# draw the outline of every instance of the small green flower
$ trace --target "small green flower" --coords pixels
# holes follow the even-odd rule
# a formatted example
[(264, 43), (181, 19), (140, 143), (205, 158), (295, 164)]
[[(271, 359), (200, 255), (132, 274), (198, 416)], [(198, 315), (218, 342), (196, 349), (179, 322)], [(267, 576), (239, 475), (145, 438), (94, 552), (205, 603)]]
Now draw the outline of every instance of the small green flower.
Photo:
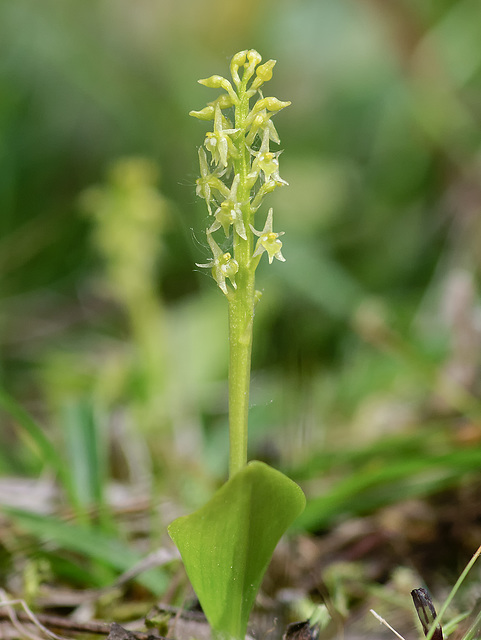
[(254, 154), (255, 158), (252, 165), (252, 173), (258, 174), (262, 170), (266, 182), (273, 180), (277, 186), (289, 185), (288, 183), (279, 176), (279, 164), (278, 157), (281, 152), (273, 152), (269, 151), (269, 133), (268, 129), (265, 129), (260, 149)]
[(196, 264), (196, 266), (203, 268), (211, 268), (213, 277), (224, 294), (228, 296), (228, 290), (226, 284), (226, 278), (229, 278), (234, 289), (236, 289), (235, 275), (237, 274), (239, 267), (238, 262), (233, 258), (229, 252), (224, 253), (213, 239), (208, 230), (207, 232), (207, 239), (213, 254), (213, 258), (208, 263), (202, 264)]
[(212, 154), (212, 162), (216, 164), (220, 164), (224, 167), (228, 167), (228, 161), (229, 157), (233, 158), (238, 156), (237, 151), (232, 141), (229, 136), (237, 132), (238, 129), (229, 128), (223, 129), (223, 118), (220, 106), (217, 102), (215, 109), (214, 120), (214, 128), (213, 132), (207, 132), (204, 144), (205, 148)]
[(237, 200), (237, 191), (239, 184), (240, 177), (237, 173), (233, 180), (228, 198), (222, 203), (215, 213), (215, 221), (208, 230), (210, 234), (222, 227), (226, 236), (229, 236), (230, 226), (233, 225), (237, 234), (247, 241), (247, 237), (240, 205)]
[(229, 196), (230, 192), (228, 188), (220, 179), (221, 173), (219, 173), (217, 169), (211, 173), (205, 151), (201, 146), (198, 151), (201, 177), (196, 180), (196, 194), (200, 197), (206, 200), (207, 205), (210, 215), (212, 215), (211, 204), (213, 200), (212, 194), (212, 190), (217, 190), (225, 197)]
[(282, 243), (278, 238), (285, 233), (283, 232), (273, 232), (272, 228), (273, 224), (273, 209), (270, 207), (264, 228), (261, 232), (257, 231), (251, 224), (250, 227), (252, 231), (259, 239), (252, 257), (260, 256), (265, 250), (268, 254), (269, 262), (270, 265), (275, 258), (284, 263), (285, 259), (281, 254)]

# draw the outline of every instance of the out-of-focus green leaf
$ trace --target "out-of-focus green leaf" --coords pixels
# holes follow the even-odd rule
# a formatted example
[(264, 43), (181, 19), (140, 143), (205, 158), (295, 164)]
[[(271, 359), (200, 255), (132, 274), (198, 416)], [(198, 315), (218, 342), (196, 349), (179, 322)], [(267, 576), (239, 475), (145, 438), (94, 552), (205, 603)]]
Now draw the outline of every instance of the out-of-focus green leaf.
[(452, 486), (461, 477), (480, 470), (481, 464), (481, 449), (462, 449), (440, 453), (431, 453), (424, 448), (402, 457), (395, 449), (384, 459), (374, 456), (367, 458), (364, 465), (351, 472), (344, 468), (343, 477), (324, 493), (308, 501), (305, 511), (296, 522), (296, 528), (314, 530), (327, 526), (340, 516), (361, 515), (398, 501), (419, 496), (425, 496)]
[[(125, 572), (141, 561), (142, 557), (128, 546), (117, 539), (109, 537), (97, 530), (64, 522), (53, 517), (20, 510), (8, 507), (4, 508), (5, 512), (27, 532), (35, 536), (41, 541), (46, 541), (68, 551), (76, 553), (103, 564), (118, 572)], [(166, 575), (161, 569), (152, 569), (139, 575), (135, 580), (148, 589), (154, 594), (161, 595), (169, 583)]]
[(72, 497), (77, 507), (81, 509), (87, 509), (93, 505), (99, 506), (102, 513), (104, 504), (103, 498), (106, 469), (105, 450), (105, 436), (102, 432), (102, 426), (91, 403), (86, 400), (80, 400), (75, 402), (71, 402), (65, 407), (63, 423), (67, 448), (67, 457), (70, 462)]
[(62, 485), (68, 489), (69, 481), (68, 467), (59, 449), (53, 443), (45, 433), (43, 428), (33, 419), (29, 413), (25, 410), (7, 393), (5, 389), (0, 387), (0, 407), (14, 418), (16, 424), (28, 437), (33, 445), (40, 460), (51, 470), (57, 474)]

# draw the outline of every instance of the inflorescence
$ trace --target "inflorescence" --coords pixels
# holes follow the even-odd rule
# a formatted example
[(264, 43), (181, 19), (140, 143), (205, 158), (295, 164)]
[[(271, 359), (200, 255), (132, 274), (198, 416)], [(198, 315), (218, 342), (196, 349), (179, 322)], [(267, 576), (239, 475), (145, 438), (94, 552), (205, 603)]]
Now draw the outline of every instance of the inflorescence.
[[(196, 194), (206, 200), (209, 216), (214, 220), (206, 230), (208, 243), (212, 252), (212, 257), (208, 263), (196, 266), (211, 268), (214, 279), (225, 295), (233, 295), (237, 287), (236, 279), (242, 270), (254, 272), (262, 255), (265, 251), (271, 264), (274, 258), (285, 261), (281, 251), (282, 243), (279, 238), (283, 233), (273, 231), (273, 209), (269, 209), (262, 231), (255, 230), (254, 218), (266, 195), (280, 187), (288, 184), (279, 174), (279, 151), (270, 151), (270, 143), (280, 144), (280, 139), (271, 118), (278, 112), (291, 104), (272, 97), (263, 97), (261, 86), (271, 79), (275, 60), (269, 60), (261, 65), (261, 55), (255, 50), (245, 50), (233, 56), (230, 66), (232, 82), (221, 76), (215, 75), (198, 81), (204, 86), (225, 90), (222, 94), (200, 111), (191, 111), (190, 115), (202, 120), (213, 121), (213, 130), (207, 133), (203, 145), (199, 150), (200, 176), (196, 182)], [(232, 248), (228, 251), (222, 250), (212, 236), (221, 229), (225, 237), (230, 240)], [(257, 101), (250, 108), (250, 100), (257, 95)], [(234, 112), (233, 122), (225, 113)]]

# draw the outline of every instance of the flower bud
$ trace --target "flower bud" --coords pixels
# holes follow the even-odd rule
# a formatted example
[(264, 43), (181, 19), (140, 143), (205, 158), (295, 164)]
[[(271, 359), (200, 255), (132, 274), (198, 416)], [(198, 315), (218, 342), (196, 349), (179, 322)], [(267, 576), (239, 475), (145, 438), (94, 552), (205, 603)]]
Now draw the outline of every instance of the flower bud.
[(246, 56), (249, 63), (244, 72), (244, 80), (251, 78), (257, 65), (261, 62), (262, 56), (256, 51), (252, 49), (247, 52)]
[(237, 68), (245, 64), (246, 58), (248, 52), (247, 50), (243, 50), (243, 51), (236, 53), (233, 57), (231, 61), (231, 65), (237, 66)]
[(246, 55), (249, 62), (249, 66), (253, 63), (254, 67), (258, 65), (261, 61), (262, 57), (256, 50), (252, 49), (248, 51)]
[(244, 50), (234, 55), (231, 61), (230, 68), (231, 74), (234, 82), (237, 87), (240, 83), (240, 79), (238, 73), (239, 67), (244, 65), (246, 60), (247, 50)]
[(251, 86), (251, 90), (257, 90), (265, 82), (269, 81), (272, 77), (273, 73), (272, 70), (276, 63), (276, 60), (270, 60), (263, 64), (259, 66), (256, 70), (256, 77), (253, 81)]
[(203, 110), (197, 111), (193, 110), (189, 112), (189, 115), (197, 118), (203, 120), (209, 121), (214, 119), (215, 109), (213, 105), (209, 105), (202, 109)]
[(291, 105), (291, 101), (281, 101), (274, 97), (267, 97), (259, 101), (264, 103), (264, 107), (271, 111), (278, 111), (286, 107)]
[(271, 59), (264, 64), (259, 66), (256, 70), (256, 76), (264, 82), (271, 80), (273, 73), (273, 68), (276, 64), (276, 60)]
[(233, 104), (238, 104), (238, 98), (231, 84), (228, 80), (221, 76), (217, 75), (213, 75), (208, 78), (198, 80), (199, 83), (207, 87), (212, 88), (223, 88), (229, 95)]
[(213, 75), (204, 79), (199, 79), (198, 82), (204, 86), (211, 88), (223, 88), (223, 83), (228, 82), (226, 79), (219, 75)]

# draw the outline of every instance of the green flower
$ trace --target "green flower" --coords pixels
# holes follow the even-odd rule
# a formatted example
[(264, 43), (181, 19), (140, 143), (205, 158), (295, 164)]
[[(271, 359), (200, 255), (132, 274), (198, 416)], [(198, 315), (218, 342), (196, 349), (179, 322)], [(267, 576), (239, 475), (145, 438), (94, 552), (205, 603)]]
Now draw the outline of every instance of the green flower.
[(240, 205), (237, 200), (237, 190), (239, 185), (240, 175), (236, 174), (232, 183), (228, 198), (222, 203), (215, 213), (215, 221), (208, 230), (210, 234), (222, 227), (226, 236), (229, 235), (230, 226), (233, 225), (237, 234), (245, 240), (247, 240), (247, 237)]
[(225, 197), (229, 196), (230, 192), (228, 188), (220, 179), (222, 172), (218, 172), (217, 168), (214, 172), (211, 173), (205, 151), (201, 146), (198, 151), (201, 177), (196, 180), (196, 194), (200, 197), (206, 200), (207, 205), (210, 215), (212, 215), (211, 204), (213, 200), (212, 194), (212, 190), (217, 190)]
[(229, 136), (237, 132), (239, 129), (223, 128), (223, 118), (220, 106), (217, 102), (215, 108), (213, 132), (207, 132), (204, 144), (205, 148), (212, 154), (212, 162), (218, 165), (220, 164), (224, 167), (228, 167), (228, 161), (229, 157), (237, 157), (238, 153), (232, 141)]
[(278, 238), (285, 233), (283, 232), (273, 232), (272, 228), (273, 224), (273, 209), (270, 207), (264, 228), (261, 232), (257, 231), (251, 224), (250, 227), (252, 231), (259, 239), (257, 242), (255, 250), (251, 257), (260, 256), (265, 250), (268, 254), (269, 262), (270, 265), (275, 258), (284, 263), (285, 259), (281, 254), (282, 243)]
[(282, 151), (272, 153), (269, 149), (269, 131), (266, 127), (263, 137), (261, 145), (258, 152), (255, 152), (255, 158), (252, 164), (252, 173), (258, 175), (261, 170), (264, 175), (266, 182), (274, 181), (277, 186), (288, 185), (288, 183), (281, 178), (279, 174), (279, 164), (278, 157)]
[(235, 275), (237, 274), (239, 267), (238, 262), (233, 258), (229, 252), (224, 253), (213, 239), (208, 230), (207, 232), (207, 239), (213, 254), (213, 258), (208, 263), (202, 264), (196, 264), (196, 266), (203, 268), (211, 268), (213, 277), (224, 294), (227, 295), (228, 291), (226, 284), (226, 279), (229, 279), (234, 289), (236, 289)]

